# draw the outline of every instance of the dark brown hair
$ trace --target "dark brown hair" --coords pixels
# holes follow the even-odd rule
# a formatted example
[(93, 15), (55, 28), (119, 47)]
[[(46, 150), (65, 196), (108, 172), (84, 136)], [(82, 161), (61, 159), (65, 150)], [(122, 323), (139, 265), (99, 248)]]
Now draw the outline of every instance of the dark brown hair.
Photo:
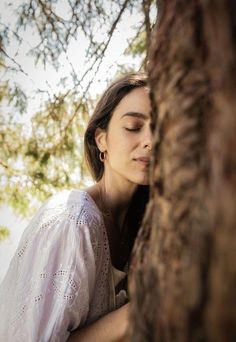
[[(88, 123), (84, 138), (84, 153), (86, 162), (94, 180), (97, 182), (102, 178), (104, 170), (104, 166), (99, 157), (100, 152), (95, 141), (95, 132), (98, 127), (107, 131), (110, 120), (115, 109), (121, 100), (134, 89), (148, 86), (146, 73), (131, 73), (119, 78), (108, 87), (98, 102), (92, 115)], [(125, 221), (123, 229), (125, 238), (131, 250), (138, 230), (141, 224), (147, 202), (149, 198), (149, 186), (139, 185), (131, 200), (125, 219)]]
[(97, 146), (95, 139), (95, 132), (97, 128), (99, 128), (107, 130), (110, 120), (115, 109), (121, 100), (130, 92), (134, 89), (147, 86), (147, 78), (146, 74), (141, 73), (139, 74), (128, 74), (118, 79), (110, 85), (101, 97), (96, 106), (92, 116), (89, 121), (84, 137), (84, 151), (85, 159), (92, 176), (95, 181), (99, 181), (102, 177), (104, 170), (104, 164), (100, 161), (99, 156), (100, 151)]

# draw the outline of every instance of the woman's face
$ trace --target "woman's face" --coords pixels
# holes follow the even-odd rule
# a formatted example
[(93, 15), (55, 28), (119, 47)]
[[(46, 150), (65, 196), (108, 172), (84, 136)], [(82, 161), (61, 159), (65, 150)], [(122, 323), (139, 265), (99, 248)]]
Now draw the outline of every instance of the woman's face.
[(106, 151), (105, 168), (105, 172), (111, 172), (116, 176), (136, 184), (148, 185), (149, 179), (149, 170), (150, 154), (152, 146), (152, 135), (150, 126), (151, 122), (150, 113), (151, 108), (148, 90), (144, 88), (136, 88), (123, 98), (115, 109), (106, 132), (101, 130), (97, 135), (96, 139), (98, 146), (101, 151)]

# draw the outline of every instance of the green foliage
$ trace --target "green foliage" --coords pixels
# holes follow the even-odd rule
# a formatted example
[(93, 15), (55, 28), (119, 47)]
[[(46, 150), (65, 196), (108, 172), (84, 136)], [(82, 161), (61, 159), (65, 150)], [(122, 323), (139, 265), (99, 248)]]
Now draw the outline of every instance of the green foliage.
[(9, 93), (8, 86), (7, 82), (2, 82), (4, 83), (0, 84), (0, 102), (2, 101), (9, 96)]
[[(71, 187), (77, 187), (84, 186), (87, 177), (89, 177), (83, 161), (83, 134), (88, 117), (88, 104), (81, 99), (80, 101), (66, 101), (63, 95), (58, 95), (54, 103), (46, 103), (44, 109), (32, 117), (31, 126), (31, 135), (24, 133), (24, 124), (16, 123), (10, 125), (10, 122), (0, 125), (0, 143), (2, 147), (0, 153), (0, 182), (2, 190), (0, 197), (0, 202), (4, 202), (9, 204), (20, 214), (25, 215), (34, 210), (35, 204), (32, 200), (34, 198), (41, 202), (58, 190)], [(1, 123), (4, 123), (4, 117), (0, 116)]]
[(13, 87), (9, 87), (8, 90), (8, 103), (18, 109), (19, 113), (22, 114), (27, 111), (27, 107), (28, 101), (27, 103), (27, 98), (24, 92), (19, 85), (15, 84)]
[(11, 105), (12, 107), (17, 108), (18, 112), (18, 113), (22, 114), (26, 111), (27, 107), (27, 99), (25, 94), (22, 90), (19, 85), (14, 84), (16, 85), (11, 86), (10, 87), (9, 82), (2, 82), (0, 85), (0, 102), (5, 101), (6, 101), (9, 106)]
[(146, 32), (144, 28), (140, 31), (139, 31), (137, 35), (130, 45), (129, 45), (125, 51), (125, 54), (128, 54), (134, 56), (134, 57), (138, 55), (143, 56), (145, 56), (146, 52)]
[(3, 239), (4, 240), (9, 237), (10, 233), (7, 227), (1, 226), (0, 227), (0, 243)]

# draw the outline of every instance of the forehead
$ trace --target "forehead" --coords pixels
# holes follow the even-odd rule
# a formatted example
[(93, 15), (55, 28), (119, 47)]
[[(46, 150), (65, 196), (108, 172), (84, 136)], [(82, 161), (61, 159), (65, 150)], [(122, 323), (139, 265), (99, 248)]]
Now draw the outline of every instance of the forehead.
[(114, 119), (121, 119), (125, 113), (132, 112), (140, 113), (145, 114), (145, 115), (150, 117), (151, 104), (150, 103), (149, 92), (147, 88), (141, 87), (143, 88), (136, 88), (129, 93), (120, 101), (118, 105), (115, 109), (113, 113)]

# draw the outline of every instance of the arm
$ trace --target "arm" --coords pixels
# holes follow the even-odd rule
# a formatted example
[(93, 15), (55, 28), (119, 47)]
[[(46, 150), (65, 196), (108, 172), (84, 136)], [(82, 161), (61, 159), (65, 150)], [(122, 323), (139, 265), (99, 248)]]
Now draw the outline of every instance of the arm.
[[(0, 341), (13, 341), (17, 339), (21, 341), (66, 341), (71, 333), (67, 330), (80, 326), (81, 322), (85, 322), (89, 308), (89, 303), (95, 282), (95, 259), (90, 240), (90, 228), (84, 218), (80, 214), (81, 203), (69, 205), (64, 198), (62, 204), (58, 203), (57, 199), (47, 202), (33, 219), (26, 229), (4, 280), (0, 286)], [(85, 250), (90, 253), (86, 260), (84, 254)]]
[(95, 322), (85, 327), (72, 332), (67, 342), (125, 342), (125, 337), (128, 325), (129, 305), (129, 302), (120, 308), (104, 316)]

